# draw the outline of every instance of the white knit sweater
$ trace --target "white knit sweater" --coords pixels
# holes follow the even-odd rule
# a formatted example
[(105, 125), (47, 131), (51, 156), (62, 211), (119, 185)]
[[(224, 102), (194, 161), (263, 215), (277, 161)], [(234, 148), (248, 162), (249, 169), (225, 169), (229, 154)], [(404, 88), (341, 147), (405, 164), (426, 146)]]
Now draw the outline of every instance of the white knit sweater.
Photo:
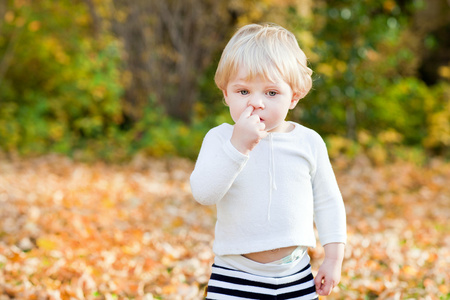
[(322, 245), (335, 242), (346, 243), (346, 220), (344, 204), (328, 156), (326, 146), (321, 137), (314, 131), (291, 121), (296, 127), (289, 133), (270, 133), (247, 156), (239, 152), (230, 142), (233, 126), (225, 123), (210, 130), (205, 137), (193, 172), (190, 179), (193, 196), (200, 203), (204, 205), (217, 204), (217, 218), (213, 251), (217, 255), (242, 254), (298, 245), (315, 247), (316, 243), (313, 227), (313, 218), (318, 230), (319, 238)]

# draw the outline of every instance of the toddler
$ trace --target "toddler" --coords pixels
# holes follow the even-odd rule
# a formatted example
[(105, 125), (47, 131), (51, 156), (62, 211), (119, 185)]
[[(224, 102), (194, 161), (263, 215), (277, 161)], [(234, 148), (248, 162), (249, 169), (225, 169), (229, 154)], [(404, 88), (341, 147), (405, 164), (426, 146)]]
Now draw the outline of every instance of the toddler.
[[(311, 69), (307, 67), (307, 60), (294, 35), (282, 27), (272, 24), (261, 25), (252, 24), (243, 27), (235, 33), (224, 50), (215, 75), (215, 82), (222, 92), (235, 125), (225, 123), (210, 130), (205, 137), (193, 172), (190, 179), (193, 196), (201, 205), (217, 205), (217, 218), (213, 248), (215, 258), (207, 290), (206, 299), (317, 299), (318, 295), (328, 295), (339, 282), (346, 238), (346, 220), (344, 204), (329, 160), (325, 143), (316, 132), (297, 123), (285, 120), (288, 112), (308, 93), (312, 84)], [(307, 248), (316, 246), (313, 225), (314, 221), (325, 252), (325, 258), (315, 278), (312, 274)]]

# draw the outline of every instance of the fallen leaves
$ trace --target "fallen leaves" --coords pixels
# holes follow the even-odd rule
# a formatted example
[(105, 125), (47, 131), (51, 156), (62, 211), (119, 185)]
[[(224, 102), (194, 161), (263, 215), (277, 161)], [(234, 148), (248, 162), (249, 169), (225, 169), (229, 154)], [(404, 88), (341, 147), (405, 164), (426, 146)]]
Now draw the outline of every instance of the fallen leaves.
[(336, 171), (347, 209), (348, 233), (349, 235), (341, 284), (330, 299), (437, 299), (450, 297), (447, 291), (442, 292), (443, 286), (450, 286), (450, 278), (448, 274), (450, 267), (450, 244), (448, 219), (450, 215), (450, 164), (436, 160), (431, 162), (429, 166), (421, 168), (409, 163), (401, 162), (374, 168), (364, 157), (359, 157), (349, 168)]
[[(18, 299), (201, 299), (208, 279), (213, 256), (211, 249), (214, 234), (215, 208), (197, 205), (190, 194), (189, 176), (194, 164), (181, 159), (163, 160), (148, 160), (138, 157), (128, 165), (84, 164), (55, 155), (20, 161), (0, 160), (0, 296), (0, 300)], [(448, 221), (450, 210), (450, 164), (437, 160), (422, 168), (409, 163), (402, 162), (375, 168), (362, 156), (353, 161), (339, 159), (334, 162), (335, 170), (345, 200), (348, 217), (348, 241), (341, 283), (327, 299), (437, 299), (449, 297), (450, 242)], [(322, 247), (309, 250), (316, 271), (323, 256)]]
[(146, 161), (145, 165), (109, 166), (103, 164), (89, 165), (73, 162), (64, 158), (51, 156), (38, 159), (13, 163), (2, 161), (0, 167), (0, 293), (14, 299), (34, 299), (42, 297), (53, 299), (112, 299), (139, 298), (152, 299), (164, 295), (177, 299), (196, 299), (207, 278), (212, 255), (210, 251), (214, 218), (211, 208), (197, 206), (191, 198), (188, 181), (192, 164), (179, 160), (173, 168), (168, 162)]

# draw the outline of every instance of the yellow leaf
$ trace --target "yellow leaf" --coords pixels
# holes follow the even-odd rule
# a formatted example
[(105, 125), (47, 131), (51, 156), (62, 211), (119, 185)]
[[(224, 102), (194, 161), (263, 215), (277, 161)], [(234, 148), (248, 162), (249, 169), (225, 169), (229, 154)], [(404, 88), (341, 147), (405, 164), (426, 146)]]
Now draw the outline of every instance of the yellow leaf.
[(174, 294), (176, 292), (177, 288), (177, 287), (171, 284), (169, 285), (167, 285), (163, 287), (163, 294), (165, 295)]
[(57, 248), (57, 244), (56, 242), (49, 239), (44, 238), (40, 238), (37, 240), (37, 244), (39, 248), (45, 250), (49, 251), (54, 250)]
[(172, 222), (172, 227), (176, 228), (179, 227), (183, 226), (184, 224), (184, 219), (181, 217), (179, 216), (175, 218)]
[(319, 64), (316, 69), (318, 73), (323, 74), (330, 77), (334, 74), (333, 69), (330, 65), (322, 63), (323, 64)]
[(450, 291), (450, 290), (447, 285), (443, 284), (439, 286), (439, 291), (443, 294), (445, 295), (449, 293)]
[(417, 269), (415, 267), (408, 265), (407, 265), (403, 267), (403, 271), (405, 274), (413, 276), (417, 274)]
[(12, 11), (8, 11), (5, 15), (4, 18), (7, 23), (12, 23), (15, 17), (14, 13)]
[(35, 32), (39, 30), (41, 26), (40, 22), (38, 21), (33, 21), (28, 25), (28, 29), (32, 32)]

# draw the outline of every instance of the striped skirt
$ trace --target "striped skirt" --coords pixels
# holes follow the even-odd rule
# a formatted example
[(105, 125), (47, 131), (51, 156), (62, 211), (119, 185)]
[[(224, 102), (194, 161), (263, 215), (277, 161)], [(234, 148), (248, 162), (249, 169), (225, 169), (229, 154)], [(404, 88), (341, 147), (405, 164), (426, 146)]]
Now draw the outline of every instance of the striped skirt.
[(311, 267), (309, 264), (301, 270), (291, 275), (280, 277), (269, 277), (251, 274), (243, 271), (236, 270), (214, 264), (212, 265), (212, 274), (208, 284), (206, 299), (215, 300), (235, 300), (242, 299), (277, 300), (286, 299), (307, 300), (318, 299), (314, 283), (314, 279), (311, 271)]

